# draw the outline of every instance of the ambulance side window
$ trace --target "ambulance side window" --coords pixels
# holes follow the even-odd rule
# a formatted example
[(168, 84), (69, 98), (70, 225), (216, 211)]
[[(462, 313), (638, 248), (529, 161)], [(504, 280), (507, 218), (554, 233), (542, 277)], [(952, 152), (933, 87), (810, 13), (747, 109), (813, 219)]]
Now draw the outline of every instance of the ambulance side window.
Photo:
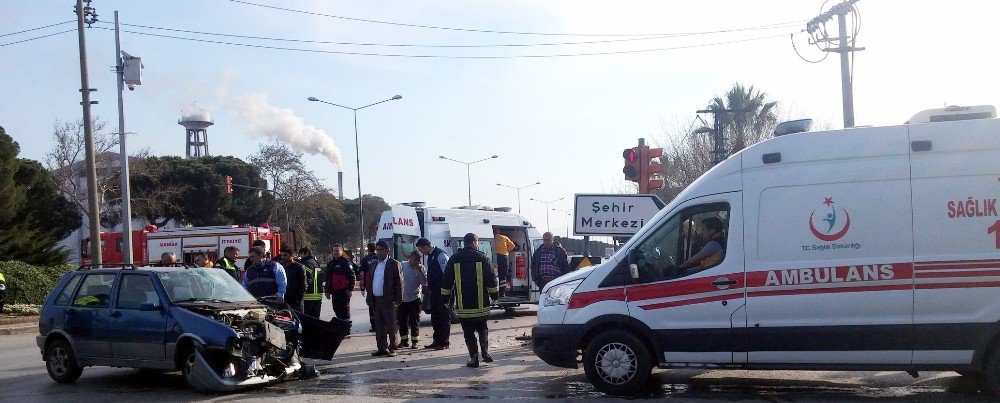
[(676, 214), (652, 233), (631, 252), (629, 262), (637, 265), (639, 277), (634, 283), (648, 283), (681, 278), (715, 266), (722, 262), (725, 256), (725, 241), (728, 224), (729, 205), (725, 203), (714, 203), (689, 207)]

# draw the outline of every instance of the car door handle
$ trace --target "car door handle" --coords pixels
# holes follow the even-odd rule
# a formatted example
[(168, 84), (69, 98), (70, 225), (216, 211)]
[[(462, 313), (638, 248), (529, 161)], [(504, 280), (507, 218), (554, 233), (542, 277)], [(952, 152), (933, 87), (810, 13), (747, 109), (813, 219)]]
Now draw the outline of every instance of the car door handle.
[(114, 311), (110, 313), (110, 317), (117, 318), (121, 317), (122, 316), (122, 312), (120, 311)]
[(737, 284), (739, 282), (736, 280), (734, 280), (723, 277), (723, 278), (716, 279), (712, 284), (718, 288), (723, 289), (729, 288), (729, 286)]

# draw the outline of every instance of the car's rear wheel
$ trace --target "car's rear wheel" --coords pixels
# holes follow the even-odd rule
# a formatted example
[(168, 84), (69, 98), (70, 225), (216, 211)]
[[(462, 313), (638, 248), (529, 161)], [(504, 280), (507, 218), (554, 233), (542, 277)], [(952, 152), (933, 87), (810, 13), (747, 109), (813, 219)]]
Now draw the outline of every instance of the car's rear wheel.
[(601, 333), (588, 343), (584, 352), (584, 367), (587, 377), (598, 390), (611, 395), (632, 395), (640, 392), (652, 373), (652, 357), (645, 344), (634, 335), (622, 331), (614, 330)]
[(68, 342), (60, 339), (50, 343), (46, 350), (46, 366), (48, 373), (52, 379), (59, 383), (71, 383), (78, 379), (82, 373), (82, 368), (79, 366), (72, 348)]

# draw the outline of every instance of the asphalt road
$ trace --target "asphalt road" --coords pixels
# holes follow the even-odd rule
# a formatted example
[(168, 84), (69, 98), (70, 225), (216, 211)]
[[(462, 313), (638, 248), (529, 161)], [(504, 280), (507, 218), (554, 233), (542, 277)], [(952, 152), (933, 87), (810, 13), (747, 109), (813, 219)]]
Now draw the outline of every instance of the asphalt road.
[[(513, 400), (570, 399), (609, 400), (606, 396), (594, 390), (581, 371), (548, 366), (532, 354), (530, 343), (516, 340), (516, 336), (529, 333), (536, 321), (533, 307), (522, 308), (512, 317), (496, 311), (489, 322), (491, 345), (496, 362), (474, 370), (464, 366), (467, 356), (458, 326), (453, 326), (452, 348), (443, 351), (407, 350), (395, 358), (373, 358), (374, 345), (363, 300), (356, 294), (353, 301), (354, 335), (343, 343), (334, 361), (315, 361), (321, 377), (309, 380), (292, 381), (230, 395), (203, 394), (189, 390), (179, 373), (151, 374), (136, 370), (94, 367), (86, 368), (77, 383), (66, 385), (57, 384), (48, 377), (34, 341), (35, 334), (0, 336), (0, 402), (117, 400), (180, 401), (290, 400), (295, 401), (345, 400), (360, 401), (464, 399)], [(751, 371), (693, 370), (657, 370), (647, 393), (637, 400), (676, 398), (685, 400), (822, 401), (890, 400), (903, 401), (991, 401), (991, 397), (980, 390), (977, 384), (952, 372), (927, 372), (915, 379), (902, 372)], [(421, 336), (429, 343), (429, 319), (425, 314)], [(323, 319), (332, 317), (332, 309), (324, 304)]]

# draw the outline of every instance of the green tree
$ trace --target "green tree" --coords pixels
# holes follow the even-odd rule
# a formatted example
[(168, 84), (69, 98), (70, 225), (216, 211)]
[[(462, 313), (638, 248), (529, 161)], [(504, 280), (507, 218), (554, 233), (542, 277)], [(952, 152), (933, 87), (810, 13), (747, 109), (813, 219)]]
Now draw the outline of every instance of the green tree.
[[(736, 82), (724, 95), (714, 97), (709, 103), (708, 109), (718, 111), (714, 115), (722, 129), (725, 142), (723, 146), (727, 156), (770, 137), (778, 121), (776, 101), (769, 101), (766, 94), (752, 86), (746, 87)], [(705, 126), (692, 130), (697, 122), (691, 121), (664, 130), (665, 134), (662, 176), (664, 180), (663, 187), (654, 191), (662, 200), (669, 202), (687, 186), (714, 166), (712, 134), (712, 125), (706, 122)], [(722, 110), (735, 110), (735, 112), (726, 112)]]
[[(755, 144), (770, 137), (778, 121), (776, 112), (777, 102), (773, 101), (768, 101), (766, 93), (756, 89), (752, 86), (746, 87), (739, 83), (736, 84), (721, 97), (717, 96), (710, 102), (708, 109), (720, 112), (713, 114), (720, 124), (727, 142), (726, 147), (728, 155), (734, 154), (750, 145)], [(735, 112), (722, 112), (725, 110), (734, 110)]]
[(0, 255), (6, 260), (17, 260), (32, 264), (43, 265), (65, 264), (68, 254), (56, 247), (56, 243), (81, 225), (81, 216), (72, 203), (65, 199), (55, 185), (55, 178), (36, 161), (16, 158), (19, 151), (19, 146), (0, 126)]
[[(190, 159), (175, 157), (154, 157), (150, 156), (134, 162), (139, 168), (131, 177), (133, 212), (136, 217), (140, 217), (161, 227), (171, 220), (196, 226), (240, 224), (260, 225), (268, 220), (273, 200), (271, 195), (247, 187), (235, 187), (232, 196), (225, 192), (225, 175), (233, 176), (233, 183), (254, 187), (262, 186), (264, 182), (256, 168), (234, 157), (209, 157)], [(112, 194), (118, 193), (117, 187)]]

